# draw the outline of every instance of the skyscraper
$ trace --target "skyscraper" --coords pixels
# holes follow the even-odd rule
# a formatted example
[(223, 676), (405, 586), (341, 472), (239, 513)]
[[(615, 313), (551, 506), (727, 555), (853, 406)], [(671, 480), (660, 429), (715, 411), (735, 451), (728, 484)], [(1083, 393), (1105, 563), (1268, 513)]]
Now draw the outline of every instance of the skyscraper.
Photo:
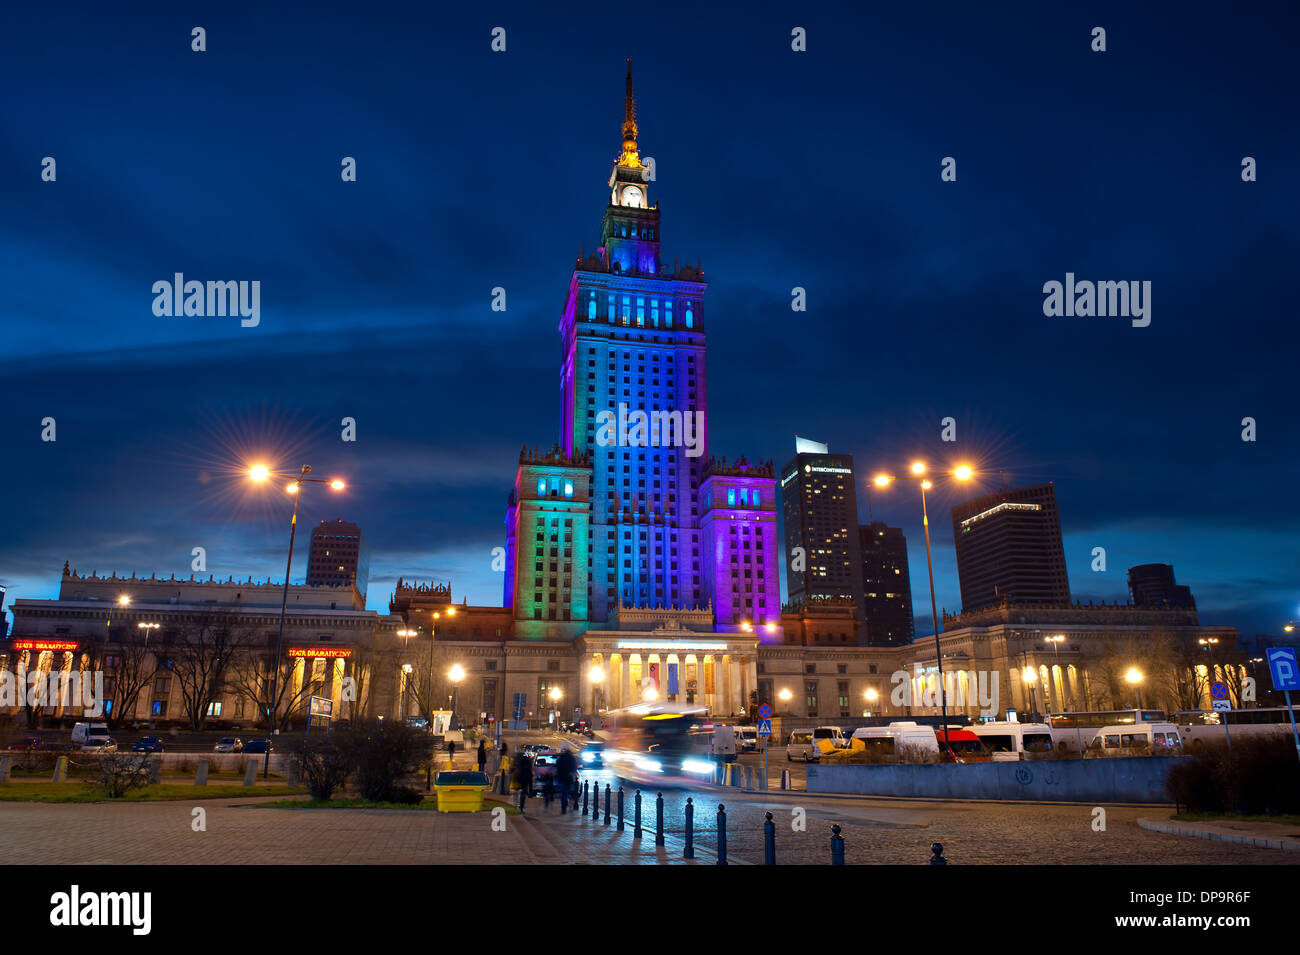
[(343, 586), (354, 585), (364, 597), (368, 584), (369, 570), (369, 550), (358, 525), (337, 519), (331, 522), (322, 521), (312, 532), (306, 581), (307, 585)]
[(820, 597), (835, 597), (855, 600), (860, 625), (865, 620), (862, 605), (863, 583), (855, 482), (852, 455), (830, 453), (827, 445), (796, 437), (796, 455), (781, 471), (781, 489), (787, 564), (787, 588), (791, 602)]
[(1015, 489), (1003, 489), (954, 506), (952, 518), (963, 610), (971, 611), (1007, 598), (1023, 601), (1066, 603), (1070, 595), (1054, 486), (1050, 483)]
[(718, 626), (741, 627), (779, 622), (780, 606), (775, 534), (775, 482), (770, 465), (711, 460), (708, 452), (704, 295), (707, 287), (700, 267), (660, 262), (661, 223), (658, 204), (651, 201), (652, 171), (640, 156), (630, 62), (626, 79), (621, 148), (607, 181), (608, 195), (595, 251), (576, 260), (560, 322), (562, 419), (559, 444), (549, 452), (524, 452), (507, 511), (506, 604), (513, 607), (517, 630), (525, 639), (570, 637), (613, 622), (621, 609), (713, 610)]
[(862, 559), (863, 594), (861, 601), (866, 624), (867, 643), (876, 646), (894, 646), (910, 643), (914, 637), (914, 622), (906, 539), (901, 528), (891, 528), (881, 521), (859, 526), (859, 536)]
[(1158, 606), (1194, 608), (1195, 602), (1188, 587), (1176, 584), (1173, 565), (1155, 563), (1134, 566), (1128, 569), (1128, 582), (1133, 604), (1137, 606)]

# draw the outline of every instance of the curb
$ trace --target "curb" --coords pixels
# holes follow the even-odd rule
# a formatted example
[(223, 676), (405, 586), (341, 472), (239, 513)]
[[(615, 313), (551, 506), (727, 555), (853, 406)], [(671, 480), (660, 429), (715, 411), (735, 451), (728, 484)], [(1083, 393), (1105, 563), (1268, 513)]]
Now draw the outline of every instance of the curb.
[(1228, 834), (1208, 829), (1194, 829), (1183, 825), (1165, 822), (1149, 818), (1138, 818), (1137, 823), (1140, 828), (1167, 834), (1178, 835), (1286, 851), (1300, 851), (1300, 839), (1274, 838), (1258, 836)]

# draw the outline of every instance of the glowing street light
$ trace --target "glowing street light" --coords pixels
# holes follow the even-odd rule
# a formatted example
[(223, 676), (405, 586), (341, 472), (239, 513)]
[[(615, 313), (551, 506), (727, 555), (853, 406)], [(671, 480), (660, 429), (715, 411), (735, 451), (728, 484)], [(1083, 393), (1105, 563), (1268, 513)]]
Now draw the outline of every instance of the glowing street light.
[(588, 673), (588, 678), (592, 684), (593, 698), (593, 705), (597, 714), (601, 711), (603, 684), (606, 675), (604, 670), (598, 664), (593, 664)]
[[(304, 483), (330, 484), (337, 491), (343, 487), (341, 480), (327, 481), (306, 477), (312, 470), (310, 466), (303, 465), (294, 482), (285, 489), (294, 496), (294, 502), (285, 577), (282, 594), (282, 604), (267, 712), (268, 728), (271, 735), (278, 735), (277, 715), (279, 683), (278, 679), (281, 662), (288, 592), (296, 530), (298, 508), (300, 499), (300, 486)], [(274, 471), (262, 464), (252, 465), (248, 472), (249, 479), (256, 483), (265, 483), (271, 476), (284, 477), (289, 474)], [(268, 744), (264, 759), (264, 778), (269, 778), (269, 760), (271, 748)]]
[(1141, 710), (1142, 706), (1140, 691), (1140, 685), (1145, 677), (1136, 667), (1132, 667), (1125, 673), (1125, 680), (1134, 687), (1137, 700), (1137, 708)]
[[(920, 482), (924, 532), (932, 611), (932, 617), (936, 654), (937, 676), (940, 692), (942, 721), (945, 728), (945, 746), (948, 742), (947, 731), (946, 689), (944, 681), (941, 646), (937, 616), (937, 603), (935, 594), (926, 492), (933, 487), (931, 480), (923, 476), (927, 473), (927, 465), (922, 461), (916, 460), (910, 466), (911, 475)], [(976, 472), (971, 466), (963, 463), (947, 473), (956, 479), (963, 482), (971, 480)], [(881, 488), (886, 487), (895, 480), (895, 476), (881, 473), (874, 478), (874, 483)]]

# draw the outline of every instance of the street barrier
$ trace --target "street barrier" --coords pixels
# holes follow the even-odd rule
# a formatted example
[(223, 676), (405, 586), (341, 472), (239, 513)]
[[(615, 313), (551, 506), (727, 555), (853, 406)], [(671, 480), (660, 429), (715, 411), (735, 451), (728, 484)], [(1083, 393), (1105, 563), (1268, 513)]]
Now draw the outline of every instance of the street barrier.
[(845, 865), (845, 845), (844, 840), (841, 834), (841, 827), (837, 824), (832, 825), (831, 852), (833, 865)]
[(624, 800), (625, 796), (623, 787), (620, 785), (617, 796), (617, 831), (621, 832), (625, 831), (624, 810)]
[(685, 813), (685, 846), (683, 852), (683, 857), (689, 859), (695, 858), (693, 836), (693, 823), (694, 809), (692, 797), (688, 797), (686, 802)]
[(772, 812), (766, 812), (764, 826), (764, 865), (776, 865), (775, 844), (775, 826)]
[(199, 759), (197, 766), (195, 784), (197, 786), (205, 786), (207, 783), (209, 768), (209, 763), (207, 759)]
[(719, 804), (717, 815), (717, 865), (727, 865), (726, 823), (727, 819), (725, 811), (725, 805)]
[(258, 767), (255, 761), (250, 761), (246, 767), (243, 785), (247, 787), (255, 786), (256, 782)]
[(665, 845), (664, 824), (664, 803), (662, 793), (657, 795), (656, 804), (656, 833), (654, 841), (656, 845)]

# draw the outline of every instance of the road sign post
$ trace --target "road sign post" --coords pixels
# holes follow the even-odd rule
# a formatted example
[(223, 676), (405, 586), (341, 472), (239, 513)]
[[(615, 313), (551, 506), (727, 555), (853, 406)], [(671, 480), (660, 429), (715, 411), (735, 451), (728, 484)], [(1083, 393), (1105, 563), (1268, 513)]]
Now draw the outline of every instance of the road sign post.
[(758, 721), (757, 734), (763, 741), (763, 784), (761, 788), (766, 790), (768, 785), (768, 751), (770, 744), (772, 707), (768, 704), (762, 704), (758, 709)]
[(1300, 731), (1298, 731), (1290, 691), (1294, 689), (1300, 689), (1300, 665), (1297, 661), (1297, 654), (1295, 648), (1272, 648), (1267, 651), (1267, 658), (1275, 690), (1283, 690), (1288, 710), (1298, 757), (1300, 760)]

